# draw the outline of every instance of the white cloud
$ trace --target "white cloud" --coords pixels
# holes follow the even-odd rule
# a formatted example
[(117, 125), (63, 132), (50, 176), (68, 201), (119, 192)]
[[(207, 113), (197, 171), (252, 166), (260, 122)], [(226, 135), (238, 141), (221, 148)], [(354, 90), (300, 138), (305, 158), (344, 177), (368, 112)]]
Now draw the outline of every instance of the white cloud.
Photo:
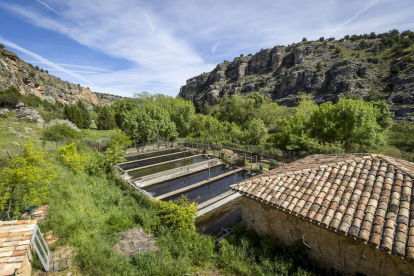
[(1, 43), (9, 47), (17, 50), (21, 52), (26, 54), (31, 57), (34, 58), (40, 62), (68, 75), (73, 77), (86, 83), (86, 84), (93, 85), (91, 82), (82, 76), (64, 68), (63, 67), (52, 62), (43, 57), (24, 48), (23, 48), (16, 44), (7, 40), (0, 36), (0, 43)]
[(66, 1), (54, 0), (36, 0), (43, 5), (29, 7), (15, 4), (3, 3), (3, 8), (36, 26), (63, 34), (83, 45), (112, 57), (129, 61), (133, 65), (127, 70), (106, 72), (90, 68), (84, 68), (97, 73), (88, 72), (87, 78), (96, 85), (90, 87), (98, 91), (128, 95), (146, 90), (153, 93), (158, 92), (175, 95), (188, 78), (213, 69), (216, 63), (233, 58), (242, 54), (254, 53), (263, 48), (289, 44), (300, 41), (304, 37), (311, 39), (317, 39), (325, 34), (331, 34), (338, 37), (348, 34), (385, 31), (410, 24), (410, 13), (413, 7), (412, 1), (373, 0), (364, 5), (360, 0), (338, 1), (272, 0), (242, 1), (234, 0), (212, 1), (177, 0), (168, 1), (104, 0), (70, 0)]

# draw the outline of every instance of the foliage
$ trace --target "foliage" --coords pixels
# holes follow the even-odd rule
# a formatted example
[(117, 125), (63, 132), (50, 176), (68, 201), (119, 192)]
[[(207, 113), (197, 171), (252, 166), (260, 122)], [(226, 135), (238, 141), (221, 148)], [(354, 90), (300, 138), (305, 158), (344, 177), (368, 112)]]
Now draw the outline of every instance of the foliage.
[(136, 115), (138, 111), (138, 106), (136, 102), (132, 99), (122, 99), (124, 100), (116, 101), (112, 106), (111, 104), (111, 109), (114, 115), (117, 127), (122, 130), (124, 131), (129, 127), (130, 127), (136, 117)]
[[(136, 119), (137, 126), (132, 132), (130, 136), (134, 138), (139, 143), (149, 142), (158, 138), (161, 138), (166, 140), (171, 141), (175, 140), (178, 136), (174, 122), (172, 122), (167, 111), (161, 107), (151, 104), (138, 112)], [(130, 132), (128, 129), (126, 133)]]
[(175, 124), (177, 128), (177, 130), (180, 136), (185, 136), (190, 133), (192, 129), (191, 130), (192, 123), (195, 117), (195, 108), (192, 102), (188, 101), (181, 100), (177, 100), (176, 103), (177, 106), (175, 107), (173, 112), (170, 112), (171, 118), (171, 119)]
[(156, 212), (156, 216), (152, 222), (150, 230), (155, 233), (159, 233), (161, 226), (166, 227), (172, 231), (195, 230), (194, 221), (197, 213), (196, 202), (190, 202), (186, 197), (182, 197), (175, 202), (169, 201), (168, 202), (159, 200), (160, 201), (153, 201), (155, 208)]
[(23, 149), (23, 154), (8, 160), (7, 165), (0, 173), (0, 210), (8, 209), (7, 212), (9, 216), (12, 211), (15, 211), (15, 217), (19, 213), (24, 210), (25, 207), (32, 205), (39, 205), (45, 203), (48, 194), (50, 181), (57, 177), (51, 168), (50, 165), (45, 162), (44, 157), (45, 153), (29, 141)]
[(16, 87), (12, 86), (7, 89), (2, 91), (0, 91), (0, 107), (15, 108), (18, 102), (22, 100), (23, 96), (17, 89)]
[(91, 117), (90, 113), (87, 108), (83, 101), (78, 101), (77, 103), (77, 107), (79, 108), (82, 120), (82, 124), (81, 128), (82, 128), (86, 129), (90, 127), (91, 121)]
[(51, 96), (45, 96), (43, 99), (43, 101), (50, 105), (54, 105), (56, 104), (56, 100)]
[(77, 152), (77, 148), (76, 143), (72, 143), (58, 149), (58, 159), (66, 166), (75, 173), (79, 173), (84, 170), (83, 162), (84, 163), (86, 159), (85, 158), (85, 157)]
[(307, 261), (307, 250), (303, 245), (299, 244), (295, 246), (287, 247), (280, 241), (274, 238), (268, 236), (260, 237), (252, 230), (247, 230), (238, 225), (233, 233), (227, 238), (219, 241), (217, 251), (217, 266), (229, 274), (238, 275), (324, 275), (322, 274), (333, 275), (313, 268)]
[(258, 119), (253, 119), (249, 124), (245, 132), (244, 138), (245, 140), (244, 141), (246, 144), (255, 145), (261, 144), (266, 139), (267, 129), (265, 125), (262, 120)]
[[(330, 102), (325, 103), (312, 113), (308, 126), (310, 136), (322, 142), (331, 143), (339, 142), (344, 145), (345, 150), (349, 152), (355, 148), (353, 146), (357, 145), (360, 151), (366, 151), (370, 149), (377, 148), (385, 144), (387, 131), (390, 125), (385, 125), (384, 129), (377, 122), (378, 109), (373, 106), (373, 104), (358, 100), (346, 99), (341, 99), (338, 103), (334, 105)], [(383, 114), (385, 120), (391, 120), (388, 114)]]
[(393, 124), (391, 131), (389, 144), (394, 146), (398, 148), (402, 153), (402, 157), (409, 161), (414, 162), (414, 124), (407, 122), (399, 122)]
[(284, 149), (305, 151), (310, 153), (319, 152), (332, 153), (344, 150), (348, 152), (353, 151), (366, 151), (380, 147), (385, 144), (388, 132), (392, 122), (391, 118), (392, 114), (385, 103), (381, 102), (366, 102), (358, 100), (348, 99), (341, 99), (335, 106), (331, 102), (327, 102), (318, 107), (308, 98), (304, 98), (301, 102), (296, 110), (294, 115), (288, 117), (282, 131), (271, 138), (269, 142), (273, 143), (278, 147)]
[(91, 121), (90, 114), (84, 103), (81, 101), (77, 101), (79, 102), (75, 105), (65, 105), (64, 108), (64, 117), (72, 122), (79, 128), (89, 128)]
[(287, 116), (289, 111), (287, 107), (285, 106), (281, 106), (274, 102), (272, 102), (270, 98), (265, 98), (265, 100), (263, 104), (258, 108), (254, 111), (254, 118), (261, 120), (262, 120), (265, 125), (269, 131), (274, 131), (278, 130), (280, 125), (282, 124), (283, 119)]
[(110, 111), (108, 107), (105, 106), (100, 109), (97, 121), (96, 122), (97, 126), (99, 130), (110, 130), (115, 128), (116, 127), (116, 123), (115, 118), (111, 112)]
[(118, 130), (116, 133), (112, 135), (109, 146), (103, 154), (95, 150), (95, 155), (90, 158), (88, 169), (89, 173), (97, 175), (108, 173), (110, 172), (113, 166), (119, 163), (124, 161), (123, 155), (125, 154), (125, 148), (131, 145), (131, 141), (128, 136)]
[(43, 139), (51, 141), (58, 141), (77, 138), (81, 136), (80, 130), (68, 120), (54, 120), (50, 122), (46, 128), (43, 133)]

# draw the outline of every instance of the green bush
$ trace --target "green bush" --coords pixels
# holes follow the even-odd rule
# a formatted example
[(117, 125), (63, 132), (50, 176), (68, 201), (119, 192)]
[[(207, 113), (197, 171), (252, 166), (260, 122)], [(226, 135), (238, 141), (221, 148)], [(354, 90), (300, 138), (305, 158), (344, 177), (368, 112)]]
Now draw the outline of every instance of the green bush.
[(151, 226), (150, 231), (155, 233), (159, 233), (161, 226), (166, 227), (172, 231), (179, 230), (187, 230), (185, 229), (194, 230), (195, 228), (194, 223), (195, 217), (197, 213), (196, 202), (190, 202), (185, 196), (175, 202), (169, 201), (153, 201), (155, 208), (156, 212), (156, 216), (153, 221)]
[(2, 91), (0, 91), (0, 107), (13, 108), (15, 108), (18, 102), (22, 100), (24, 96), (18, 91), (16, 87), (12, 86), (7, 89)]
[(58, 159), (63, 162), (63, 164), (73, 171), (75, 173), (79, 173), (84, 170), (84, 166), (83, 165), (85, 161), (85, 157), (77, 152), (77, 148), (76, 143), (72, 143), (68, 145), (58, 149)]
[(49, 123), (49, 125), (44, 131), (42, 136), (44, 140), (53, 141), (58, 141), (77, 138), (81, 136), (80, 130), (75, 127), (70, 121), (58, 120), (54, 120)]

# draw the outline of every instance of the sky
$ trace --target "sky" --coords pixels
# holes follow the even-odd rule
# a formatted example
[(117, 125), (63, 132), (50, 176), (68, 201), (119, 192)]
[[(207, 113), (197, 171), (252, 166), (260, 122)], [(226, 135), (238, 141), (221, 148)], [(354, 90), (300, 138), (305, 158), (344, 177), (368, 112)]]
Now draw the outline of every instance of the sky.
[(237, 56), (257, 53), (260, 49), (299, 42), (305, 37), (309, 40), (316, 40), (322, 37), (334, 37), (338, 39), (348, 34), (381, 33), (394, 29), (402, 31), (409, 29), (414, 31), (414, 0), (312, 0), (176, 0), (153, 0), (149, 1), (125, 0), (0, 0), (0, 42), (24, 60), (70, 82), (88, 87), (93, 91), (131, 97), (135, 93), (147, 92), (176, 96), (188, 78), (213, 70), (217, 64), (226, 60), (232, 61)]

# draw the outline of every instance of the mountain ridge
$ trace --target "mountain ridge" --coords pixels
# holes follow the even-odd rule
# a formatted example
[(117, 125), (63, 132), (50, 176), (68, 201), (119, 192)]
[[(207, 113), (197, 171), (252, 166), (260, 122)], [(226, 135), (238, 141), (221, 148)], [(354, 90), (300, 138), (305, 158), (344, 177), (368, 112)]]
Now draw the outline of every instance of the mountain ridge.
[(41, 98), (49, 96), (62, 103), (67, 104), (73, 104), (80, 100), (90, 104), (101, 105), (106, 105), (111, 104), (117, 100), (125, 98), (124, 97), (96, 92), (91, 91), (88, 87), (86, 88), (78, 84), (70, 83), (50, 74), (49, 73), (22, 60), (13, 52), (0, 45), (0, 91), (6, 89), (11, 86), (17, 87), (21, 94), (26, 95), (33, 94)]
[(196, 104), (200, 101), (215, 105), (226, 95), (230, 96), (236, 94), (247, 95), (253, 92), (258, 92), (267, 96), (282, 105), (293, 106), (298, 104), (301, 93), (311, 94), (312, 98), (319, 104), (326, 101), (336, 102), (343, 97), (350, 97), (368, 100), (383, 99), (390, 105), (390, 109), (395, 112), (396, 119), (411, 119), (414, 111), (414, 51), (413, 47), (414, 33), (410, 31), (406, 31), (400, 34), (394, 29), (388, 33), (354, 36), (338, 40), (332, 38), (315, 41), (304, 41), (286, 46), (277, 46), (267, 49), (262, 49), (257, 54), (237, 57), (231, 62), (227, 61), (220, 63), (211, 72), (203, 73), (188, 80), (180, 89), (179, 96), (192, 101)]

